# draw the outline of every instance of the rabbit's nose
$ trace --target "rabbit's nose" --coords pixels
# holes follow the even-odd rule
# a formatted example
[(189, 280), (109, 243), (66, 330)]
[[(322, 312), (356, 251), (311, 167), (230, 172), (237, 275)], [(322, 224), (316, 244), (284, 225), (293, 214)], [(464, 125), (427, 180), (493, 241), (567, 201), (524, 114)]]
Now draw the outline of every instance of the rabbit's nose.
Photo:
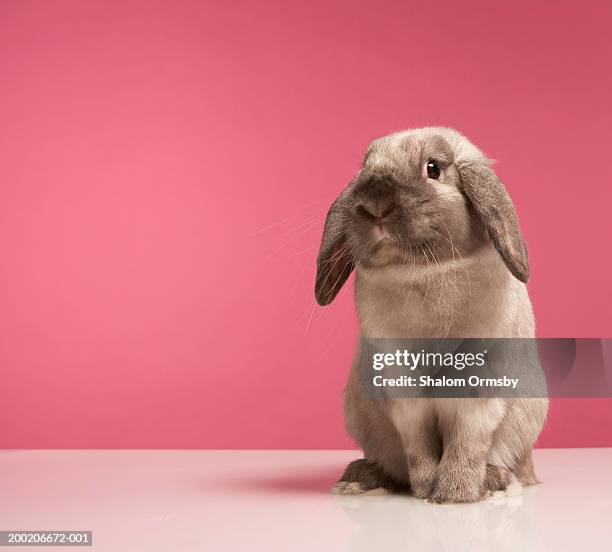
[(381, 219), (390, 214), (395, 209), (395, 194), (394, 185), (392, 179), (385, 175), (373, 174), (363, 174), (360, 178), (355, 190), (357, 202), (357, 212), (366, 218)]
[(372, 199), (363, 202), (357, 206), (357, 212), (361, 215), (373, 219), (382, 219), (388, 216), (395, 208), (395, 204), (393, 198), (387, 197), (388, 198)]

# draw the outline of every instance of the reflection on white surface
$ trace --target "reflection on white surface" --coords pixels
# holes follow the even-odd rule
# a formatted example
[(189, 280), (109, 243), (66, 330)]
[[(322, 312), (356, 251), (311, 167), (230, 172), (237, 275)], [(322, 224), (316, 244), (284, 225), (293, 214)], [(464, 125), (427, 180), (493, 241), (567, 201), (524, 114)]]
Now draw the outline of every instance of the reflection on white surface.
[(417, 550), (487, 551), (498, 550), (546, 550), (537, 530), (534, 512), (534, 494), (530, 492), (527, 497), (519, 496), (486, 501), (479, 504), (439, 506), (412, 499), (368, 497), (338, 497), (339, 504), (350, 518), (357, 524), (358, 528), (349, 538), (348, 549), (356, 551), (369, 551), (381, 546), (389, 552), (408, 549)]
[(0, 529), (93, 529), (94, 550), (125, 551), (258, 550), (434, 551), (486, 551), (608, 549), (612, 535), (612, 449), (537, 450), (535, 460), (537, 472), (544, 484), (525, 490), (522, 495), (466, 505), (434, 505), (406, 496), (373, 496), (351, 497), (331, 495), (328, 490), (349, 461), (359, 456), (353, 451), (0, 451)]

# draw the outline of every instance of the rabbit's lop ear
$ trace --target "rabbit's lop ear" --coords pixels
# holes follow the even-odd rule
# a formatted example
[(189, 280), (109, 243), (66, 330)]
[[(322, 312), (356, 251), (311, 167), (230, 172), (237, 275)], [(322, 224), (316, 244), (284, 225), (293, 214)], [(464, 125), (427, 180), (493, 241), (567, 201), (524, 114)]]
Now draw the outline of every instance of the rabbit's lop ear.
[(315, 296), (318, 304), (323, 306), (331, 303), (348, 278), (354, 267), (352, 252), (347, 241), (343, 219), (339, 206), (342, 196), (329, 207), (317, 261), (317, 272), (315, 286)]
[(457, 168), (466, 194), (487, 231), (495, 247), (511, 273), (522, 282), (527, 282), (529, 275), (529, 268), (527, 250), (522, 238), (516, 213), (510, 197), (492, 168), (485, 163), (472, 161), (458, 164)]

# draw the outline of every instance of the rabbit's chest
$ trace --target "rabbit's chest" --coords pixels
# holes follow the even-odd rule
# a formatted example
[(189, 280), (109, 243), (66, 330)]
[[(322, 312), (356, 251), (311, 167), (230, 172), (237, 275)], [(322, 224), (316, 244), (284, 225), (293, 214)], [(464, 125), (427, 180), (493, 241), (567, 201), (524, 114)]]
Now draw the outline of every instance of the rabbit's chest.
[(467, 313), (464, 294), (465, 290), (462, 280), (450, 271), (444, 274), (398, 274), (398, 271), (379, 275), (374, 279), (358, 275), (356, 283), (356, 298), (363, 334), (369, 337), (445, 337), (454, 335), (459, 327), (464, 324)]
[(450, 263), (436, 265), (435, 268), (414, 270), (411, 266), (391, 266), (380, 269), (362, 269), (357, 271), (356, 284), (356, 301), (363, 335), (367, 337), (409, 338), (414, 337), (434, 338), (455, 337), (492, 337), (529, 336), (533, 334), (533, 324), (530, 304), (524, 285), (513, 278), (500, 261), (497, 255), (468, 259), (459, 265)]

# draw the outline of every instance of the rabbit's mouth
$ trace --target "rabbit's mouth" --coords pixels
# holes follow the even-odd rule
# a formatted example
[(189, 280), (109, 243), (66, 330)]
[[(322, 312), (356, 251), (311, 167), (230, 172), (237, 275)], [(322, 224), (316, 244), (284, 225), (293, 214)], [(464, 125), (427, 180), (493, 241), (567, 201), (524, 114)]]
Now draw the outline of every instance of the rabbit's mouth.
[(440, 240), (433, 232), (421, 233), (401, 232), (405, 229), (384, 225), (373, 225), (367, 233), (366, 241), (368, 245), (360, 249), (365, 253), (357, 260), (356, 265), (362, 264), (371, 267), (380, 267), (395, 264), (425, 264), (446, 258), (448, 253), (445, 242)]
[(375, 244), (377, 244), (382, 241), (386, 240), (393, 241), (393, 238), (391, 232), (385, 225), (381, 223), (374, 226), (372, 230), (373, 240)]
[(379, 239), (373, 246), (369, 255), (364, 259), (362, 264), (372, 267), (380, 267), (395, 264), (401, 264), (405, 262), (405, 254), (395, 240), (386, 237)]
[(405, 261), (406, 255), (400, 242), (399, 237), (393, 230), (384, 225), (374, 225), (369, 233), (369, 247), (364, 248), (366, 252), (361, 259), (367, 265), (372, 267), (379, 266), (385, 266), (391, 264), (399, 264)]

